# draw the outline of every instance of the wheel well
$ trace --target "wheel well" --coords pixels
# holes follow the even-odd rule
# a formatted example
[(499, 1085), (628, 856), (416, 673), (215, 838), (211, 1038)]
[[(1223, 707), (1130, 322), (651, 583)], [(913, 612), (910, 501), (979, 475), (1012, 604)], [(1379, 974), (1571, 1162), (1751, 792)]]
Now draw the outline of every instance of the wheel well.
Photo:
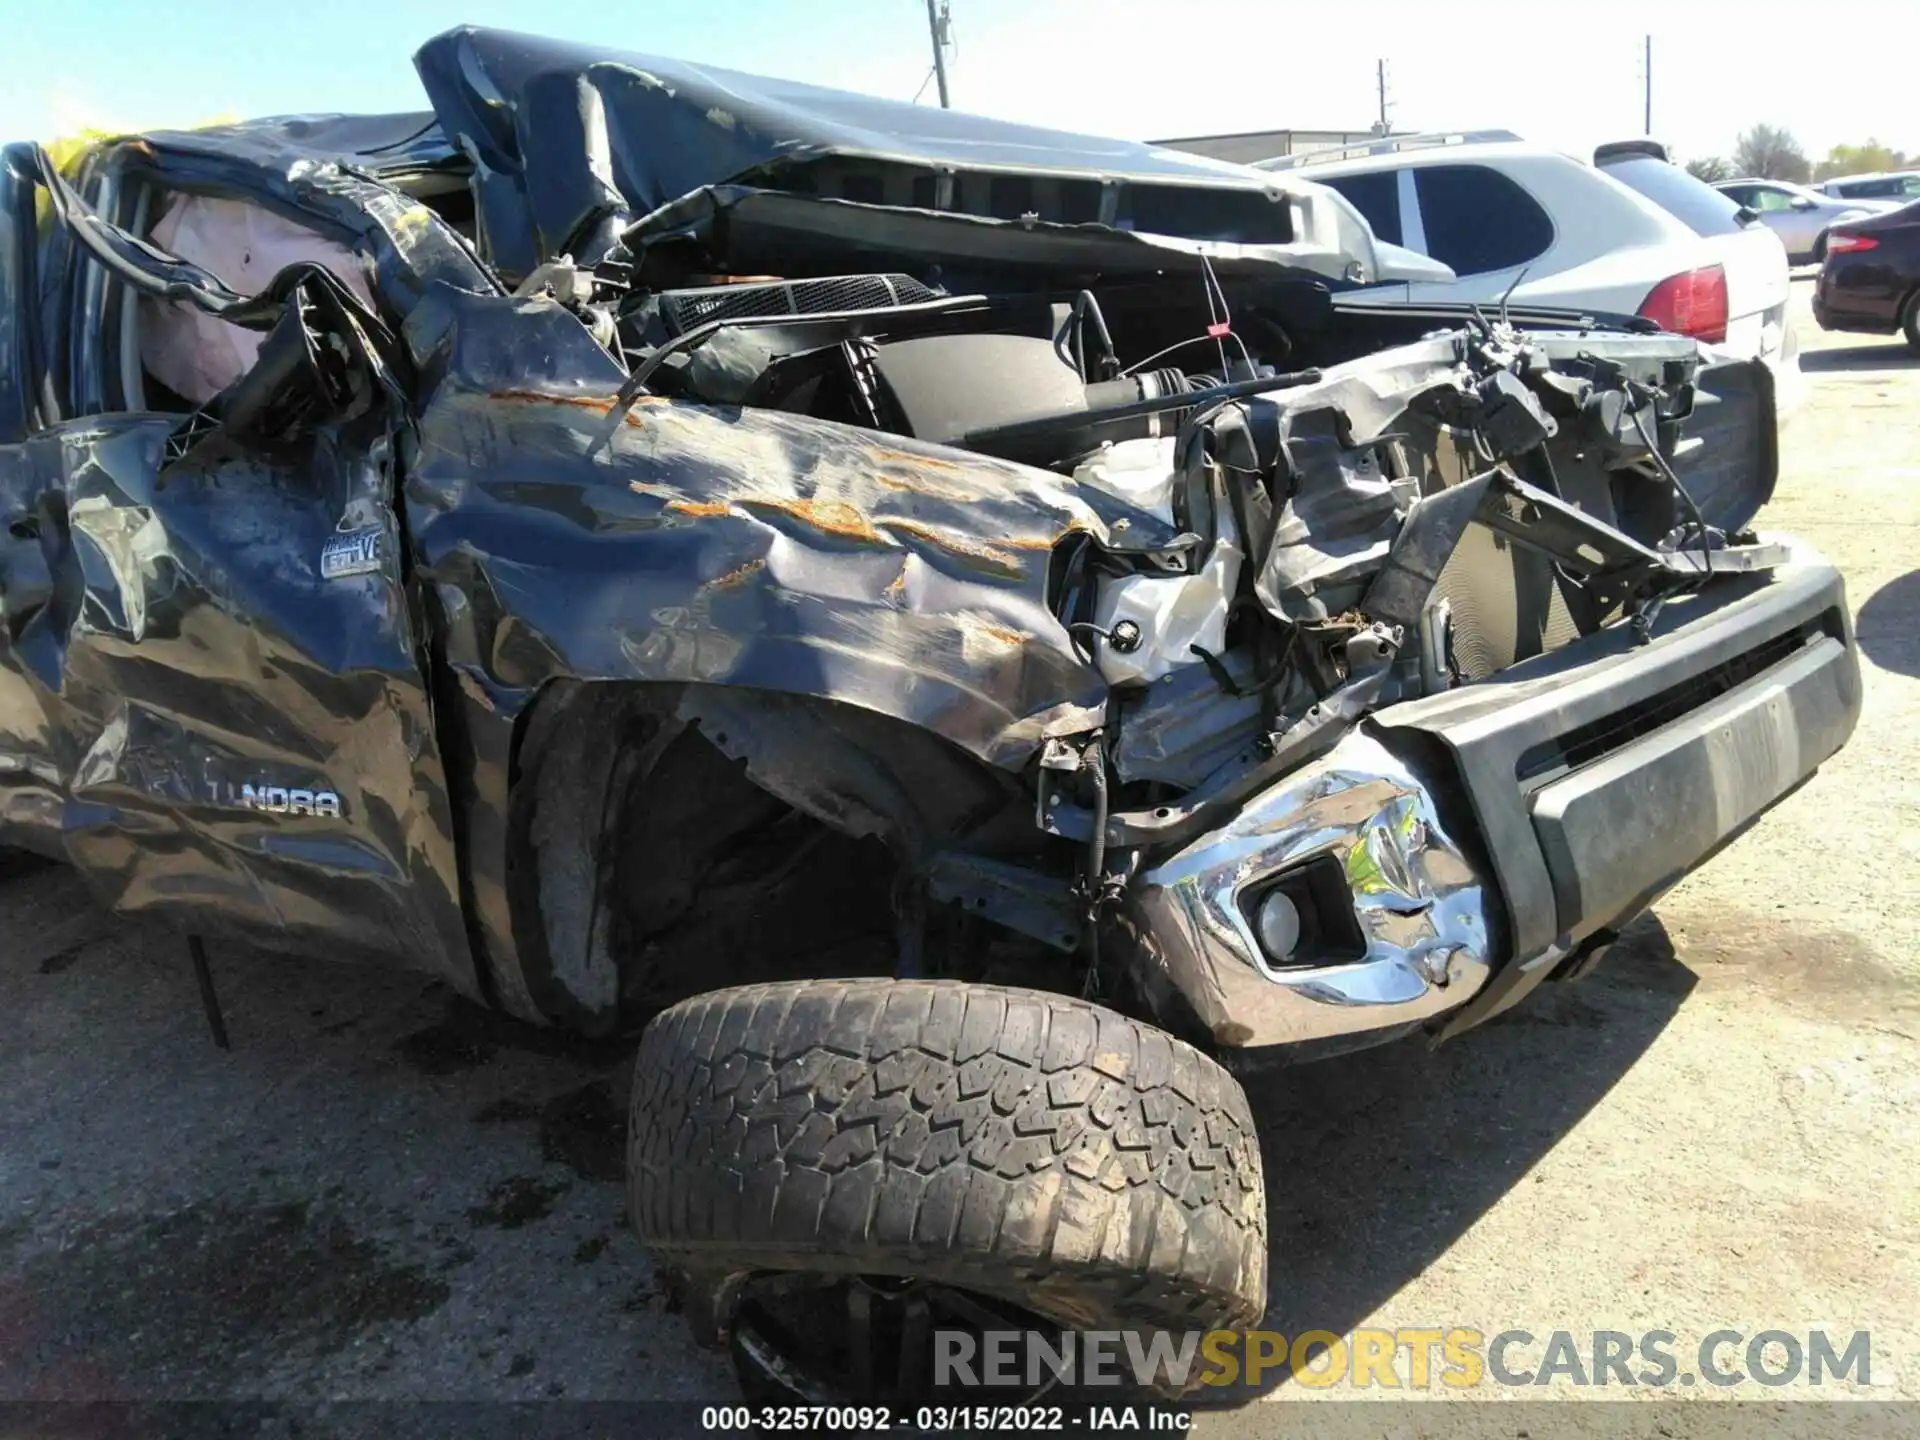
[(856, 707), (817, 697), (715, 686), (561, 681), (547, 687), (523, 724), (509, 799), (508, 884), (515, 940), (532, 999), (553, 1022), (598, 1036), (633, 1029), (666, 1005), (709, 988), (762, 980), (892, 974), (898, 945), (897, 885), (960, 836), (993, 849), (1031, 841), (1035, 833), (1019, 783), (929, 731)]

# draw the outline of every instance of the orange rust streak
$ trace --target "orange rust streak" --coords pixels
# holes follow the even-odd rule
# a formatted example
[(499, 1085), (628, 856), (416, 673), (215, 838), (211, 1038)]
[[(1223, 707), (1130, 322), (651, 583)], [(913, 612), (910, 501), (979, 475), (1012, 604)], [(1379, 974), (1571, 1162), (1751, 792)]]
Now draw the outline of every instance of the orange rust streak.
[(1026, 633), (991, 624), (979, 623), (974, 627), (982, 633), (1011, 646), (1021, 645), (1028, 638)]
[(610, 397), (554, 395), (536, 391), (511, 389), (492, 392), (491, 398), (502, 400), (530, 403), (544, 403), (592, 409), (602, 413), (610, 411), (615, 401)]
[(743, 497), (739, 503), (749, 506), (769, 508), (790, 514), (824, 532), (869, 542), (880, 542), (883, 538), (875, 529), (871, 520), (855, 506), (843, 501), (787, 498), (783, 497)]
[(708, 582), (703, 588), (710, 589), (727, 588), (745, 581), (749, 577), (766, 566), (765, 558), (754, 558)]
[[(880, 523), (889, 529), (902, 532), (954, 553), (1008, 567), (1013, 565), (1013, 557), (990, 545), (972, 543), (918, 522), (890, 517)], [(1020, 541), (1008, 541), (1009, 544), (1020, 545)]]
[[(540, 403), (587, 409), (602, 414), (610, 413), (616, 403), (615, 397), (574, 395), (559, 395), (529, 390), (510, 389), (491, 392), (491, 399), (521, 403)], [(664, 396), (640, 395), (632, 403), (634, 408), (668, 403)], [(636, 427), (642, 423), (630, 408), (623, 416), (624, 423)]]
[(727, 514), (734, 507), (777, 511), (791, 516), (822, 532), (871, 543), (884, 543), (885, 539), (861, 510), (845, 501), (759, 495), (738, 496), (732, 501), (702, 502), (678, 499), (669, 501), (664, 508), (697, 517), (709, 518)]
[(987, 544), (899, 516), (874, 519), (848, 501), (805, 498), (751, 495), (729, 501), (668, 500), (665, 509), (699, 518), (718, 518), (736, 508), (771, 510), (790, 515), (822, 532), (868, 543), (885, 544), (894, 535), (907, 536), (955, 554), (1013, 570), (1017, 557), (1007, 551), (1048, 551), (1057, 540), (1043, 536), (1007, 537)]
[(875, 459), (885, 462), (897, 462), (917, 467), (923, 467), (964, 473), (968, 467), (959, 463), (943, 459), (882, 448), (874, 448), (871, 452)]

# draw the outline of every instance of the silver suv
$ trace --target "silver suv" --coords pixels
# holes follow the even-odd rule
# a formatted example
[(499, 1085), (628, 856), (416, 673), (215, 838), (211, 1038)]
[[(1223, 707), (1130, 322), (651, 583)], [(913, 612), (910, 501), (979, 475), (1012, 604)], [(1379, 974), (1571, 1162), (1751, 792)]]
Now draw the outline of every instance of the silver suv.
[(1760, 221), (1778, 234), (1793, 264), (1812, 263), (1824, 260), (1827, 230), (1833, 225), (1894, 208), (1900, 203), (1877, 200), (1840, 200), (1791, 182), (1762, 179), (1741, 179), (1718, 183), (1715, 187), (1758, 215)]

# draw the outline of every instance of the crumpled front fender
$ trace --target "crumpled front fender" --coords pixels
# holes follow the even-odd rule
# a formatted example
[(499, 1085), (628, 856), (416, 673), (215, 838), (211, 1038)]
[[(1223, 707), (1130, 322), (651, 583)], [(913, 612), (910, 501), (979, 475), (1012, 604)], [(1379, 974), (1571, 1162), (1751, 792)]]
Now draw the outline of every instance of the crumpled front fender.
[(550, 302), (482, 297), (445, 288), (416, 309), (405, 334), (422, 380), (415, 438), (406, 457), (406, 517), (417, 580), (436, 609), (447, 678), (440, 716), (449, 769), (464, 770), (466, 846), (475, 910), (504, 1004), (525, 1014), (534, 1007), (513, 993), (513, 924), (501, 885), (509, 839), (505, 819), (516, 724), (543, 686), (557, 679), (721, 685), (818, 697), (860, 707), (927, 729), (994, 766), (1021, 768), (1047, 736), (1099, 725), (1107, 687), (1077, 653), (1047, 600), (1055, 546), (1078, 533), (1101, 545), (1158, 549), (1175, 538), (1164, 521), (1044, 471), (786, 413), (642, 398), (628, 411), (614, 402), (623, 375), (574, 317)]
[(409, 324), (409, 339), (430, 382), (408, 471), (407, 512), (418, 561), (448, 620), (448, 662), (508, 708), (552, 677), (727, 684), (828, 697), (924, 726), (992, 763), (1018, 768), (1048, 732), (1096, 725), (1107, 692), (1048, 606), (1048, 572), (1056, 545), (1077, 532), (1110, 547), (1118, 519), (1129, 550), (1171, 542), (1165, 522), (1046, 472), (792, 414), (643, 397), (622, 414), (612, 402), (620, 372), (572, 317), (549, 303), (446, 294)]

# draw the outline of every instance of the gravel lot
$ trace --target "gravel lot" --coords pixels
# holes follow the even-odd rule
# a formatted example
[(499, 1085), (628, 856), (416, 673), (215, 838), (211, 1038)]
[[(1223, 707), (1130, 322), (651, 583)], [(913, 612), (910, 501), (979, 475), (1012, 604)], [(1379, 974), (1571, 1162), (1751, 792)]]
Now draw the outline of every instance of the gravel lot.
[[(1713, 1329), (1872, 1331), (1874, 1394), (1920, 1399), (1920, 958), (1920, 749), (1920, 365), (1896, 344), (1818, 332), (1802, 280), (1794, 288), (1811, 400), (1786, 431), (1781, 492), (1762, 523), (1806, 536), (1845, 569), (1866, 666), (1865, 714), (1851, 746), (1747, 836), (1673, 893), (1600, 972), (1438, 1052), (1414, 1044), (1355, 1056), (1250, 1088), (1265, 1133), (1272, 1212), (1274, 1328), (1346, 1331), (1358, 1325), (1676, 1332), (1684, 1346)], [(567, 1047), (473, 1011), (419, 979), (212, 947), (235, 1049), (209, 1045), (180, 941), (92, 915), (75, 878), (55, 868), (0, 878), (0, 1398), (606, 1399), (733, 1396), (725, 1361), (695, 1348), (623, 1223), (619, 1177), (625, 1057)], [(1281, 1412), (1263, 1404), (1204, 1417), (1213, 1435), (1278, 1433)], [(1753, 1385), (1687, 1396), (1757, 1396)]]

